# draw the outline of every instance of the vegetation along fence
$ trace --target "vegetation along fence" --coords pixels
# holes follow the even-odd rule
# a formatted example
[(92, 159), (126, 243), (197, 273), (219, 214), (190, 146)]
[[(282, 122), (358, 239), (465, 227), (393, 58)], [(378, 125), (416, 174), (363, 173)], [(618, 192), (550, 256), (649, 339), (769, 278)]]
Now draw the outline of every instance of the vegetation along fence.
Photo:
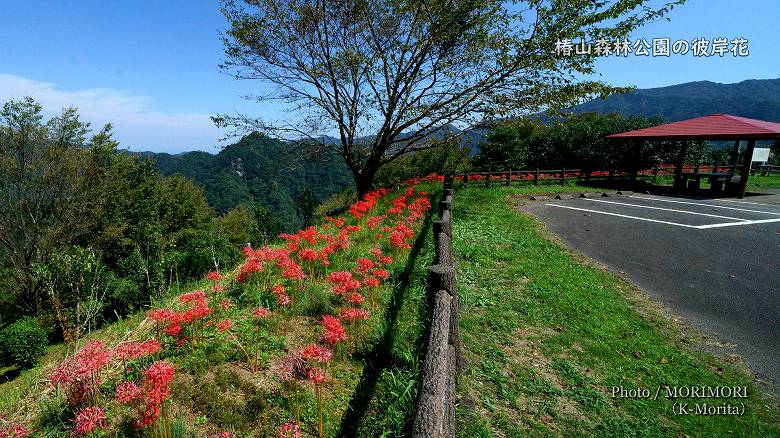
[(444, 181), (444, 192), (441, 204), (441, 218), (433, 222), (435, 245), (435, 264), (428, 268), (428, 289), (432, 304), (432, 315), (425, 356), (422, 368), (420, 386), (413, 425), (413, 436), (420, 438), (440, 438), (454, 436), (455, 398), (456, 378), (462, 364), (461, 356), (460, 335), (458, 326), (460, 306), (456, 291), (456, 283), (452, 241), (453, 177), (446, 177)]
[[(567, 169), (557, 169), (509, 170), (485, 172), (467, 172), (455, 175), (454, 179), (467, 185), (471, 182), (478, 182), (488, 185), (493, 183), (509, 185), (516, 182), (522, 183), (532, 183), (537, 185), (541, 182), (548, 183), (553, 181), (565, 186), (566, 181), (579, 180), (584, 180), (586, 183), (591, 180), (611, 180), (619, 178), (628, 178), (632, 175), (628, 171), (612, 170), (601, 170)], [(687, 164), (680, 170), (684, 173), (698, 172), (727, 173), (735, 173), (735, 165), (716, 164), (703, 164), (699, 165)], [(654, 177), (675, 174), (675, 164), (658, 164), (648, 169), (638, 170), (637, 175)]]

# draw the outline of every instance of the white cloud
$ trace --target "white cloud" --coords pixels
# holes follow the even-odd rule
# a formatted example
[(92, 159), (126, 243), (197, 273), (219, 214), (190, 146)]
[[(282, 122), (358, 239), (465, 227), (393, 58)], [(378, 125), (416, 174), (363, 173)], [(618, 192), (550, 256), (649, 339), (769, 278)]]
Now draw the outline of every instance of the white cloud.
[(214, 126), (207, 114), (181, 113), (168, 113), (152, 110), (150, 98), (135, 95), (119, 90), (100, 88), (66, 91), (59, 88), (57, 84), (37, 81), (10, 74), (0, 74), (0, 102), (30, 96), (40, 103), (48, 116), (58, 113), (64, 107), (73, 106), (78, 108), (82, 120), (90, 122), (94, 128), (100, 128), (106, 123), (112, 123), (116, 138), (120, 143), (120, 147), (136, 151), (151, 151), (176, 153), (188, 150), (201, 150), (215, 152), (223, 132)]

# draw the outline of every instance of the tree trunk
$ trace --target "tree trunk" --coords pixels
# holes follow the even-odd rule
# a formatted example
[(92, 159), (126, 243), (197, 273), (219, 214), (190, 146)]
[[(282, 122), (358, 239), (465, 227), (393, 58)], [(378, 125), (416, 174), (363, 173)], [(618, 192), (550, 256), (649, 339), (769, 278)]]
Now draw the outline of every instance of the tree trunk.
[(373, 160), (369, 160), (360, 170), (353, 169), (353, 176), (358, 197), (360, 200), (367, 193), (373, 189), (374, 181), (378, 168), (378, 163), (373, 163)]

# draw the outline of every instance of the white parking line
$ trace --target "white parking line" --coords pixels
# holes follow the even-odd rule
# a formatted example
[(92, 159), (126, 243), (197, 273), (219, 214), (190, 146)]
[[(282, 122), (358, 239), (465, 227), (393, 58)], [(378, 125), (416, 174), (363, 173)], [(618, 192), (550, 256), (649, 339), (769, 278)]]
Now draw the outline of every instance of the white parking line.
[(772, 205), (776, 205), (777, 204), (772, 204), (753, 202), (735, 200), (727, 199), (714, 199), (714, 201), (721, 202), (730, 202), (734, 203), (743, 204), (757, 205), (771, 207)]
[(780, 218), (775, 219), (771, 219), (755, 220), (736, 222), (705, 225), (698, 226), (695, 228), (702, 229), (719, 228), (724, 227), (744, 225), (757, 224), (767, 223), (780, 222)]
[(637, 220), (665, 224), (702, 230), (706, 229), (719, 228), (734, 226), (757, 224), (780, 222), (780, 218), (755, 220), (746, 220), (742, 219), (737, 222), (731, 222), (714, 224), (700, 225), (692, 225), (654, 219), (608, 212), (590, 209), (546, 203), (547, 206), (555, 207), (573, 210), (582, 211)]
[(717, 218), (724, 219), (736, 220), (741, 221), (747, 221), (750, 219), (746, 219), (733, 217), (704, 213), (668, 208), (657, 207), (651, 206), (634, 204), (603, 200), (587, 198), (582, 198), (588, 201), (597, 202), (620, 205), (641, 208), (674, 212), (688, 214), (704, 216)]
[(547, 206), (555, 207), (588, 212), (607, 215), (620, 217), (634, 219), (638, 220), (665, 224), (678, 226), (690, 228), (698, 228), (697, 226), (666, 221), (659, 220), (640, 217), (620, 214), (601, 211), (589, 209), (573, 207), (555, 204), (549, 204), (548, 202)]
[(677, 203), (682, 204), (703, 206), (716, 208), (725, 209), (748, 212), (767, 214), (780, 216), (780, 213), (746, 209), (731, 207), (710, 204), (690, 202), (657, 198), (646, 197), (629, 195), (628, 197), (633, 198), (672, 203)]

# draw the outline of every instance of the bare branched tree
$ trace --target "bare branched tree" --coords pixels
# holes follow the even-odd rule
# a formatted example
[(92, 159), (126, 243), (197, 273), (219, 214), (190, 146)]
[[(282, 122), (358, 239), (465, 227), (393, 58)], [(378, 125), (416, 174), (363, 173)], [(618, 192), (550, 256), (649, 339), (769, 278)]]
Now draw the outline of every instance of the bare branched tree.
[(517, 1), (463, 0), (223, 0), (222, 11), (231, 25), (223, 36), (226, 58), (221, 68), (237, 79), (256, 79), (265, 83), (263, 93), (246, 97), (260, 102), (281, 101), (287, 109), (285, 121), (268, 121), (241, 114), (214, 116), (216, 124), (264, 132), (285, 139), (306, 139), (300, 143), (315, 152), (330, 150), (342, 158), (352, 171), (359, 195), (370, 189), (378, 168), (405, 154), (428, 146), (426, 139), (452, 136), (480, 121), (571, 105), (594, 95), (605, 95), (618, 90), (601, 82), (581, 80), (594, 72), (595, 53), (567, 56), (556, 54), (556, 41), (563, 39), (582, 39), (587, 42), (622, 40), (643, 23), (663, 17), (682, 0), (672, 1), (652, 9), (646, 0), (539, 0)]

